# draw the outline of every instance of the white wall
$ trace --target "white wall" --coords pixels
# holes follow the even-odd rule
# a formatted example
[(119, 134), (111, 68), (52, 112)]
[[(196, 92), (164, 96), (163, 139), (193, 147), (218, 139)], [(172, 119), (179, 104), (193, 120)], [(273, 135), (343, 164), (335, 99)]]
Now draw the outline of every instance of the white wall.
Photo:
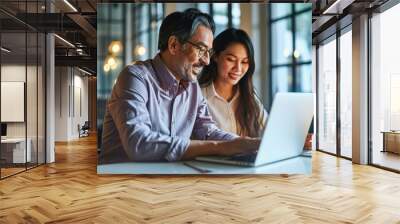
[[(36, 96), (36, 80), (33, 80), (30, 76), (30, 74), (36, 74), (36, 66), (27, 66), (27, 68), (23, 65), (13, 64), (15, 65), (2, 65), (1, 70), (1, 81), (11, 81), (26, 82), (25, 78), (26, 72), (26, 68), (28, 73), (28, 82), (29, 86), (27, 88), (27, 110), (28, 129), (31, 127), (36, 131), (36, 119), (37, 121), (36, 110), (37, 101)], [(25, 122), (7, 122), (7, 137), (25, 137)], [(9, 108), (1, 108), (1, 110), (6, 110)], [(28, 137), (31, 132), (28, 130)]]
[(66, 141), (69, 139), (68, 135), (69, 131), (69, 126), (68, 122), (69, 114), (69, 101), (70, 99), (68, 94), (69, 92), (69, 82), (70, 84), (68, 73), (69, 75), (69, 69), (66, 67), (56, 67), (55, 70), (55, 141)]
[(79, 138), (78, 128), (78, 124), (83, 125), (85, 121), (88, 121), (88, 78), (83, 76), (84, 74), (75, 68), (69, 67), (56, 67), (55, 98), (55, 124), (56, 128), (55, 137), (55, 141), (67, 141)]
[[(4, 81), (20, 81), (25, 82), (25, 75), (26, 73), (25, 69), (25, 65), (21, 65), (15, 64), (17, 65), (2, 65), (1, 68), (1, 80)], [(25, 137), (25, 123), (23, 122), (9, 122), (11, 123), (7, 123), (7, 137)], [(1, 108), (1, 110), (5, 110), (8, 108)], [(28, 70), (32, 69), (28, 66)]]
[[(39, 164), (44, 162), (44, 132), (44, 99), (43, 78), (42, 67), (30, 66), (25, 67), (25, 64), (4, 64), (1, 68), (1, 81), (16, 81), (25, 82), (26, 86), (26, 107), (22, 108), (22, 110), (26, 110), (27, 119), (23, 122), (7, 122), (7, 137), (12, 138), (24, 138), (26, 134), (28, 139), (30, 139), (32, 155), (33, 161), (36, 162), (37, 154), (39, 152)], [(10, 108), (1, 108), (1, 110), (10, 110)]]

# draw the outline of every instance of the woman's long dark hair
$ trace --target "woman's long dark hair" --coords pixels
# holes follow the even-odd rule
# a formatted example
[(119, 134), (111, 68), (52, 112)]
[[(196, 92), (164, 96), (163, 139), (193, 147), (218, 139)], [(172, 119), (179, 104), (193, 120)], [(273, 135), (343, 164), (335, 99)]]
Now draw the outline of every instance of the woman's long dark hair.
[[(257, 96), (254, 90), (252, 79), (255, 70), (254, 49), (251, 40), (245, 31), (233, 28), (229, 28), (222, 32), (214, 39), (213, 43), (214, 55), (217, 56), (226, 49), (233, 43), (240, 43), (246, 48), (249, 61), (249, 68), (245, 74), (238, 83), (239, 97), (239, 103), (236, 109), (235, 114), (237, 125), (239, 135), (243, 136), (258, 137), (262, 126), (260, 117), (262, 112), (261, 112), (257, 102)], [(217, 78), (217, 63), (212, 58), (209, 65), (205, 67), (199, 79), (199, 83), (201, 87), (205, 87), (211, 84)]]

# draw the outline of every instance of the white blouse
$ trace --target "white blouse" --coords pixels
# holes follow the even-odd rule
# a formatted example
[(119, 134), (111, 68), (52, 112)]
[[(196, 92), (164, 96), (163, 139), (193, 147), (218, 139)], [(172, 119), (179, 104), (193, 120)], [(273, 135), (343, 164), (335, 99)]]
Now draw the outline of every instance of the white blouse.
[[(227, 101), (216, 92), (213, 83), (212, 83), (206, 87), (202, 88), (202, 93), (204, 97), (207, 101), (208, 107), (213, 119), (216, 123), (219, 128), (225, 131), (233, 133), (239, 135), (237, 128), (237, 125), (235, 116), (235, 112), (234, 112), (237, 107), (239, 103), (239, 92), (238, 90), (230, 102)], [(262, 112), (261, 111), (262, 126), (259, 134), (261, 135), (262, 131), (265, 126), (267, 118), (267, 113), (264, 108), (261, 102), (257, 100), (258, 105)]]

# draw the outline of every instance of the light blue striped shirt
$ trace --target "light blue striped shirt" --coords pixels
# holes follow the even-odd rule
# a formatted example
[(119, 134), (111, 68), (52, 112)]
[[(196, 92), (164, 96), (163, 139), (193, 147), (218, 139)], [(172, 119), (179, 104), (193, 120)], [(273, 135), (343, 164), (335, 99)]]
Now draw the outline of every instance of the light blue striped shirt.
[(103, 128), (102, 149), (99, 159), (99, 163), (108, 163), (134, 161), (179, 161), (187, 149), (191, 139), (202, 140), (230, 140), (236, 138), (236, 135), (218, 129), (211, 117), (199, 86), (197, 82), (179, 82), (168, 70), (158, 54), (154, 59), (135, 63), (126, 67), (120, 74), (114, 87), (107, 105)]

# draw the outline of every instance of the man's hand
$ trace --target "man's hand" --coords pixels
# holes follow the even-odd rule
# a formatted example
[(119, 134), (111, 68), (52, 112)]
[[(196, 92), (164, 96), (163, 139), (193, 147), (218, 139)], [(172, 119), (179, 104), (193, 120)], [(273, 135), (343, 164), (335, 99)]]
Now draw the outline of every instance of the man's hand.
[(237, 154), (247, 154), (255, 152), (258, 150), (260, 143), (260, 138), (241, 137), (231, 141), (223, 142), (220, 143), (220, 146), (217, 151), (218, 155), (225, 156), (229, 156)]
[(251, 153), (257, 151), (261, 140), (257, 138), (241, 137), (233, 140), (227, 141), (207, 141), (191, 140), (190, 144), (187, 150), (183, 155), (182, 160), (188, 160), (193, 159), (198, 156), (216, 155), (227, 156), (243, 153)]
[(304, 149), (307, 150), (312, 150), (312, 138), (313, 134), (308, 134), (306, 138), (305, 144), (304, 145)]

